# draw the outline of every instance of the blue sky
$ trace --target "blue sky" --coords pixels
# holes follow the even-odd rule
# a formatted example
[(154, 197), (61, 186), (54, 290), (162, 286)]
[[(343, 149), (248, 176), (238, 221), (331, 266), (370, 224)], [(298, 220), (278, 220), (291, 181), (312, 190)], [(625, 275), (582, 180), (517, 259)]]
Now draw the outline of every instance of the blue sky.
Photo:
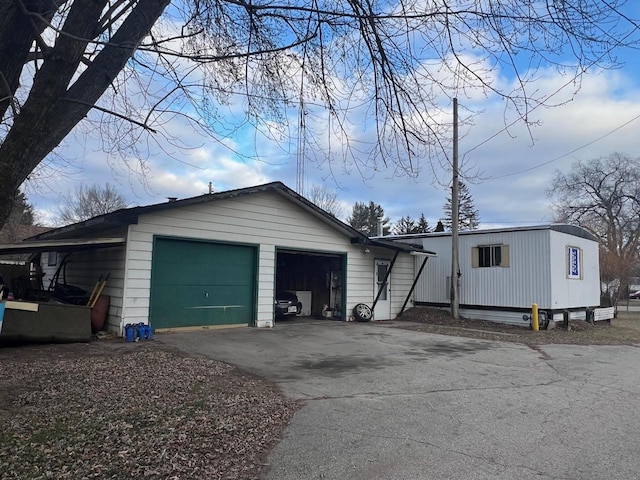
[[(504, 131), (504, 103), (481, 95), (458, 98), (463, 115), (466, 108), (475, 111), (472, 123), (460, 126), (460, 154), (462, 169), (480, 216), (482, 227), (508, 226), (550, 222), (553, 217), (546, 191), (557, 169), (567, 171), (575, 160), (586, 160), (618, 152), (634, 157), (640, 156), (640, 146), (636, 133), (640, 126), (640, 76), (634, 60), (637, 52), (621, 52), (625, 66), (617, 70), (591, 72), (584, 77), (579, 93), (571, 100), (571, 87), (556, 99), (569, 101), (559, 107), (533, 110), (530, 119), (538, 124), (528, 129), (520, 123)], [(131, 206), (162, 202), (168, 197), (182, 198), (206, 193), (210, 181), (216, 191), (255, 185), (277, 180), (296, 188), (297, 139), (277, 143), (256, 133), (248, 125), (226, 137), (224, 145), (198, 133), (178, 118), (169, 127), (190, 149), (178, 149), (165, 143), (137, 145), (139, 149), (149, 153), (144, 181), (140, 179), (135, 158), (127, 165), (102, 151), (100, 139), (96, 132), (79, 129), (71, 134), (49, 162), (54, 168), (42, 168), (26, 188), (27, 196), (39, 212), (41, 221), (50, 224), (63, 194), (75, 189), (80, 183), (88, 184), (110, 182), (120, 190)], [(324, 184), (337, 191), (346, 218), (355, 202), (374, 201), (382, 206), (394, 222), (406, 214), (416, 218), (423, 212), (432, 225), (441, 217), (451, 175), (447, 168), (436, 162), (433, 169), (425, 164), (416, 179), (400, 175), (391, 168), (367, 169), (360, 171), (336, 158), (333, 163), (308, 160), (305, 165), (305, 186)], [(554, 92), (567, 79), (553, 70), (539, 72), (536, 88), (542, 91)], [(230, 118), (237, 114), (238, 104), (226, 107)], [(446, 115), (452, 108), (451, 103), (440, 105)]]

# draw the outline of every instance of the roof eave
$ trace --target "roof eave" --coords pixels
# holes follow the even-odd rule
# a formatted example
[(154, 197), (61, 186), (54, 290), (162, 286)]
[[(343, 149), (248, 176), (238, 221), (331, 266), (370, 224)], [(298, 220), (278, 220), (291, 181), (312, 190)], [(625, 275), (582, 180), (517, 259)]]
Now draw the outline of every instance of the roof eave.
[(114, 237), (112, 238), (72, 239), (73, 240), (29, 240), (14, 243), (0, 244), (0, 255), (6, 255), (18, 253), (33, 253), (51, 251), (56, 251), (60, 252), (120, 246), (126, 244), (126, 239), (122, 237)]
[(419, 245), (406, 243), (402, 243), (393, 241), (370, 238), (363, 235), (362, 237), (352, 238), (351, 243), (365, 246), (369, 246), (388, 249), (401, 252), (423, 254), (435, 257), (436, 253), (431, 251), (425, 250)]
[(108, 214), (92, 218), (85, 221), (57, 228), (25, 239), (25, 241), (53, 239), (67, 237), (77, 232), (96, 230), (104, 230), (108, 228), (125, 226), (138, 223), (138, 214), (132, 215), (127, 212), (119, 213), (115, 212), (112, 214)]

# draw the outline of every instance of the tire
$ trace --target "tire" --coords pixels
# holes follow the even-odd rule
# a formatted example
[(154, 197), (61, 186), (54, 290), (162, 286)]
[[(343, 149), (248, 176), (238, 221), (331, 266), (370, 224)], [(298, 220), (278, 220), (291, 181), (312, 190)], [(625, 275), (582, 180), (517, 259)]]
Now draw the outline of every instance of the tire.
[(372, 312), (371, 308), (367, 305), (363, 303), (358, 303), (353, 309), (353, 314), (357, 321), (362, 322), (369, 322), (372, 318)]
[(551, 316), (553, 315), (549, 312), (546, 312), (546, 315), (541, 316), (539, 320), (539, 329), (542, 330), (547, 330), (549, 326)]
[[(551, 314), (547, 312), (542, 312), (542, 310), (539, 314), (538, 319), (538, 329), (541, 330), (547, 330), (550, 322), (550, 318)], [(531, 316), (530, 318), (530, 329), (534, 330), (533, 329), (533, 320)]]

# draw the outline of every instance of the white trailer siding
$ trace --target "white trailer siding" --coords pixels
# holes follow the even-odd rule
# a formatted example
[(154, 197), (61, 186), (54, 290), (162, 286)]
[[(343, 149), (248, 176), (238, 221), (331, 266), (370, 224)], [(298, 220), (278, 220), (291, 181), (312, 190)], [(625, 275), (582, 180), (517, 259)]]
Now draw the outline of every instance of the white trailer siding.
[[(460, 304), (482, 306), (526, 307), (535, 302), (541, 305), (551, 305), (551, 287), (548, 281), (550, 269), (550, 260), (549, 251), (547, 247), (548, 231), (530, 231), (527, 236), (519, 232), (515, 232), (463, 235), (459, 236), (460, 298)], [(437, 257), (429, 259), (416, 288), (415, 299), (420, 302), (441, 303), (449, 303), (449, 281), (451, 273), (451, 237), (447, 235), (421, 239), (425, 249), (437, 252)], [(472, 252), (474, 247), (491, 245), (509, 246), (509, 266), (481, 267), (472, 267)]]
[[(585, 309), (599, 305), (599, 278), (598, 245), (587, 233), (573, 226), (542, 226), (485, 231), (461, 232), (459, 239), (460, 287), (460, 303), (465, 312), (476, 318), (487, 318), (518, 323), (522, 315), (515, 313), (518, 309), (528, 309), (536, 302), (541, 310)], [(439, 233), (401, 238), (397, 241), (409, 243), (420, 242), (424, 249), (436, 252), (437, 257), (429, 260), (419, 280), (414, 294), (416, 302), (445, 305), (449, 303), (449, 290), (451, 271), (451, 235), (446, 233)], [(508, 247), (508, 263), (501, 266), (481, 267), (474, 265), (473, 248), (500, 245), (504, 256), (504, 247)], [(567, 247), (579, 248), (581, 257), (579, 278), (568, 278)], [(415, 270), (419, 268), (420, 260), (416, 259)], [(493, 313), (485, 313), (494, 308)]]
[[(420, 302), (449, 303), (449, 280), (451, 273), (451, 255), (450, 240), (444, 237), (434, 237), (428, 240), (426, 239), (412, 240), (413, 243), (420, 241), (423, 245), (428, 243), (431, 251), (436, 252), (437, 257), (429, 259), (416, 285), (414, 293), (415, 300)], [(418, 272), (423, 260), (421, 257), (415, 257), (415, 271)]]
[[(532, 303), (537, 303), (541, 306), (551, 304), (551, 289), (548, 281), (549, 273), (548, 231), (538, 230), (527, 232), (508, 232), (461, 236), (461, 269), (463, 273), (463, 279), (461, 291), (461, 303), (468, 305), (490, 306), (497, 305), (517, 308), (530, 307)], [(490, 245), (509, 246), (509, 266), (483, 267), (472, 268), (471, 256), (472, 248)]]
[[(363, 253), (363, 248), (351, 244), (350, 238), (288, 199), (273, 191), (263, 191), (236, 197), (167, 209), (139, 216), (137, 224), (130, 225), (126, 256), (127, 265), (125, 283), (126, 293), (123, 308), (123, 324), (148, 322), (153, 241), (154, 235), (160, 235), (188, 239), (200, 239), (259, 246), (258, 261), (257, 307), (256, 318), (258, 326), (269, 326), (273, 320), (273, 299), (275, 276), (276, 247), (347, 255), (346, 282), (346, 309), (348, 315), (356, 304), (362, 302), (370, 305), (373, 300), (373, 251), (369, 254)], [(392, 275), (391, 283), (399, 289), (394, 295), (403, 296), (402, 289), (411, 284), (413, 276), (413, 261), (409, 254), (400, 254)], [(393, 296), (392, 315), (396, 314), (402, 301)], [(385, 256), (392, 257), (385, 249)]]
[[(570, 235), (560, 232), (550, 231), (551, 271), (550, 278), (552, 297), (552, 309), (558, 309), (577, 308), (587, 306), (598, 306), (600, 294), (599, 265), (599, 255), (598, 244), (591, 240)], [(568, 278), (568, 266), (567, 251), (568, 247), (579, 247), (581, 253), (580, 266), (580, 278)]]
[(41, 256), (40, 264), (42, 268), (43, 278), (43, 285), (45, 289), (47, 289), (64, 255), (59, 254), (56, 252), (43, 252)]

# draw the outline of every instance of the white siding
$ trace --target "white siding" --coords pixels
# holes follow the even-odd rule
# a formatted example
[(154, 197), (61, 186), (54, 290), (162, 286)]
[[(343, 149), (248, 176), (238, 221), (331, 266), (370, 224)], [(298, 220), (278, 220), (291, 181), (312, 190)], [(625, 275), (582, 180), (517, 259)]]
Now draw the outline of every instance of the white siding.
[[(384, 259), (392, 261), (395, 252), (384, 249), (369, 248), (370, 253), (363, 253), (363, 248), (358, 248), (347, 256), (347, 316), (352, 315), (353, 307), (359, 303), (365, 303), (371, 307), (377, 293), (374, 282), (375, 259)], [(395, 317), (400, 311), (413, 282), (414, 276), (413, 258), (409, 255), (400, 253), (391, 271), (390, 280), (390, 300), (391, 318)]]
[[(105, 329), (120, 332), (120, 320), (122, 312), (122, 301), (124, 293), (124, 278), (125, 250), (123, 246), (87, 250), (75, 252), (71, 255), (66, 267), (66, 282), (71, 285), (77, 286), (91, 292), (102, 274), (103, 278), (109, 273), (109, 279), (102, 294), (110, 296), (110, 305)], [(47, 288), (56, 269), (52, 272), (50, 266), (43, 281), (45, 288)], [(65, 281), (61, 273), (59, 280), (60, 284)], [(65, 255), (60, 254), (58, 266)], [(43, 254), (43, 263), (46, 267), (47, 260)]]
[[(552, 308), (573, 308), (589, 306), (599, 306), (600, 294), (599, 267), (599, 257), (598, 244), (590, 240), (566, 234), (561, 232), (551, 231), (550, 243), (551, 247), (551, 274)], [(581, 275), (580, 279), (567, 278), (567, 262), (566, 251), (569, 246), (580, 248), (582, 252)]]
[[(472, 305), (512, 307), (518, 308), (529, 307), (536, 302), (542, 309), (551, 304), (551, 286), (549, 280), (550, 273), (548, 239), (549, 230), (534, 230), (530, 231), (467, 235), (461, 237), (461, 244), (460, 266), (462, 273), (461, 304)], [(509, 245), (509, 267), (471, 267), (471, 249), (481, 245)]]
[(149, 241), (148, 235), (137, 232), (134, 225), (128, 228), (126, 251), (126, 272), (124, 280), (124, 288), (125, 294), (123, 300), (120, 329), (121, 334), (125, 325), (129, 324), (148, 323), (150, 282), (151, 278), (151, 256), (153, 243)]
[[(140, 216), (137, 224), (130, 226), (126, 256), (127, 262), (126, 293), (123, 310), (123, 324), (147, 322), (150, 292), (151, 258), (154, 234), (181, 238), (206, 239), (225, 242), (258, 245), (258, 277), (257, 320), (258, 326), (265, 326), (273, 322), (273, 298), (275, 271), (276, 247), (292, 249), (310, 250), (347, 255), (346, 309), (349, 316), (355, 304), (362, 302), (372, 305), (373, 297), (373, 268), (374, 251), (366, 255), (361, 247), (351, 245), (350, 238), (275, 192), (260, 192), (252, 194), (189, 206), (173, 208)], [(413, 278), (413, 262), (409, 255), (401, 253), (392, 273), (392, 316), (396, 315), (400, 307)], [(381, 250), (389, 258), (393, 257), (388, 250)], [(135, 282), (136, 288), (129, 288)]]
[[(448, 303), (449, 299), (449, 285), (447, 279), (450, 275), (451, 271), (451, 245), (449, 237), (437, 237), (429, 239), (420, 239), (423, 244), (428, 246), (427, 250), (435, 252), (437, 256), (429, 258), (426, 265), (421, 274), (416, 286), (414, 294), (415, 300), (420, 302), (443, 303)], [(415, 271), (418, 272), (423, 260), (421, 257), (415, 257)]]
[[(460, 304), (470, 306), (513, 308), (529, 308), (534, 302), (542, 309), (578, 308), (597, 305), (599, 301), (599, 274), (597, 242), (549, 229), (538, 228), (533, 230), (478, 232), (460, 235)], [(410, 242), (421, 241), (425, 249), (436, 252), (437, 257), (429, 259), (416, 288), (415, 301), (422, 302), (449, 304), (448, 278), (451, 274), (451, 236), (427, 236)], [(472, 267), (472, 248), (487, 245), (509, 245), (509, 267)], [(567, 245), (583, 248), (583, 280), (568, 279), (566, 275), (566, 261), (565, 254)], [(421, 259), (417, 259), (415, 269), (419, 268)]]
[(276, 253), (276, 246), (273, 244), (260, 244), (258, 264), (258, 294), (256, 318), (257, 318), (257, 326), (271, 326), (274, 313), (274, 304), (273, 297), (275, 277)]
[[(460, 303), (465, 305), (510, 307), (517, 308), (527, 307), (536, 301), (540, 306), (549, 304), (551, 300), (549, 277), (549, 253), (547, 244), (548, 230), (536, 230), (535, 231), (494, 233), (466, 235), (459, 236), (460, 295)], [(422, 239), (425, 249), (436, 252), (437, 257), (429, 259), (416, 289), (416, 301), (442, 303), (449, 303), (449, 278), (451, 274), (451, 236), (440, 236)], [(472, 248), (487, 245), (509, 245), (509, 267), (472, 267)]]
[[(41, 264), (43, 276), (43, 285), (44, 289), (48, 289), (50, 287), (51, 281), (60, 263), (64, 257), (64, 254), (57, 254), (57, 252), (43, 252), (41, 256)], [(52, 256), (56, 256), (55, 260), (50, 262)], [(53, 263), (53, 265), (49, 265), (49, 263)]]
[[(79, 287), (91, 292), (102, 274), (103, 278), (109, 273), (109, 279), (102, 294), (110, 296), (110, 305), (105, 329), (117, 332), (121, 332), (120, 328), (124, 293), (125, 251), (125, 246), (104, 247), (73, 252), (70, 256), (66, 268), (66, 283)], [(41, 265), (44, 273), (43, 282), (44, 289), (49, 289), (53, 277), (67, 253), (61, 252), (57, 254), (57, 261), (55, 266), (48, 266), (50, 252), (44, 252), (41, 256)], [(120, 226), (102, 232), (97, 236), (113, 238), (125, 236), (126, 230)], [(70, 234), (60, 239), (69, 238), (94, 238), (90, 236), (75, 237)], [(65, 282), (61, 272), (59, 283)]]
[[(371, 307), (375, 297), (374, 296), (373, 276), (374, 272), (374, 261), (376, 254), (372, 251), (369, 253), (363, 253), (365, 249), (360, 249), (348, 255), (347, 258), (346, 286), (347, 284), (346, 296), (347, 316), (352, 315), (352, 310), (355, 305), (359, 303), (366, 303)], [(377, 257), (383, 257), (379, 253)]]
[[(400, 254), (391, 273), (391, 290), (390, 294), (391, 298), (391, 315), (393, 319), (400, 311), (414, 280), (415, 271), (414, 268), (414, 261), (412, 256)], [(412, 307), (411, 298), (410, 298), (406, 308)]]

